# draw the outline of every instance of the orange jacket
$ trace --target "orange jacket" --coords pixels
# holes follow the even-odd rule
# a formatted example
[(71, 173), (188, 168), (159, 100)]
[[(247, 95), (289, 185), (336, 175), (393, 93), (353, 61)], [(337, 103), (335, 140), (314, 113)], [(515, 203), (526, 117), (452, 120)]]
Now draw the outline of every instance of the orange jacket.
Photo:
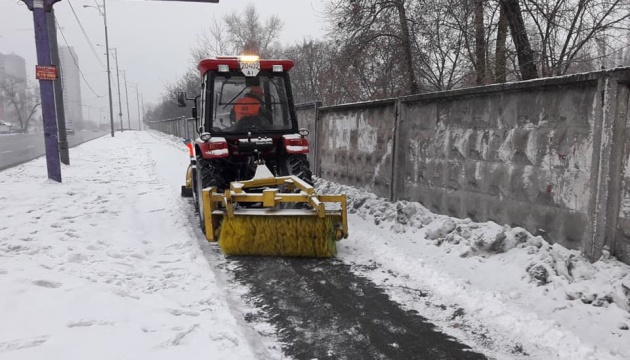
[(245, 117), (252, 116), (258, 116), (260, 111), (261, 103), (259, 100), (254, 97), (246, 95), (242, 98), (236, 101), (234, 105), (235, 120), (238, 121)]

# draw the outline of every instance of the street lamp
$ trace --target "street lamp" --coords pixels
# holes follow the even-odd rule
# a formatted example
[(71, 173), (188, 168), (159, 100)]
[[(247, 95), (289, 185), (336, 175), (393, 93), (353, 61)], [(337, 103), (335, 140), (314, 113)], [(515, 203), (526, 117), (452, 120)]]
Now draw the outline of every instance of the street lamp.
[(134, 88), (135, 86), (137, 103), (138, 121), (138, 130), (141, 131), (142, 129), (141, 123), (140, 104), (139, 88), (139, 84), (135, 83), (131, 83), (131, 84)]
[(104, 19), (105, 39), (106, 55), (107, 65), (108, 87), (109, 101), (110, 119), (111, 135), (113, 138), (115, 133), (114, 130), (113, 103), (112, 97), (111, 80), (110, 60), (109, 53), (108, 30), (107, 24), (106, 9), (106, 0), (103, 0), (103, 8), (102, 12), (99, 6), (83, 5), (84, 8), (89, 8), (89, 7), (97, 9)]
[(122, 108), (121, 95), (119, 69), (117, 48), (113, 48), (116, 65), (117, 84), (118, 90), (119, 110), (120, 124), (121, 126), (120, 131), (123, 132), (123, 127), (124, 129), (123, 122), (123, 115)]
[(126, 71), (124, 70), (122, 70), (124, 80), (125, 84), (125, 88), (126, 100), (127, 109), (128, 125), (130, 131), (131, 129), (130, 113), (129, 106), (128, 87), (126, 75)]

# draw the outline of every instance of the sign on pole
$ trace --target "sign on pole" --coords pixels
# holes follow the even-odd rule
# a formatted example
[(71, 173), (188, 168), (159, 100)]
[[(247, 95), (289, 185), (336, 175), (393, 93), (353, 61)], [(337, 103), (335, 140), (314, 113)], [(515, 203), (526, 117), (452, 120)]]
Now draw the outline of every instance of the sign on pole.
[(44, 80), (53, 81), (57, 79), (57, 68), (54, 66), (36, 65), (36, 79), (39, 80)]

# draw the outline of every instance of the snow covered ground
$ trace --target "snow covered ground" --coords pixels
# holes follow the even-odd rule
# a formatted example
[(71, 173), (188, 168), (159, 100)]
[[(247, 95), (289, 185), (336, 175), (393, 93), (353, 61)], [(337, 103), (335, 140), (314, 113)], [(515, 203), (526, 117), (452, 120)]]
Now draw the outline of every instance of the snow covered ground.
[[(192, 209), (179, 195), (187, 160), (187, 150), (178, 139), (156, 132), (129, 132), (83, 144), (71, 151), (72, 165), (63, 167), (64, 183), (48, 182), (43, 158), (0, 172), (0, 358), (5, 359), (283, 359), (271, 325), (244, 323), (242, 314), (252, 310), (239, 299), (247, 289), (232, 282), (222, 266), (226, 262), (215, 247), (205, 243), (190, 216)], [(548, 243), (517, 228), (505, 228), (494, 223), (478, 223), (432, 214), (418, 204), (403, 202), (391, 204), (365, 191), (318, 180), (320, 193), (348, 193), (350, 202), (350, 238), (339, 242), (339, 258), (386, 290), (392, 299), (434, 321), (441, 329), (494, 359), (630, 359), (629, 305), (630, 267), (608, 258), (590, 265), (576, 253)]]
[(129, 132), (99, 139), (72, 149), (71, 155), (72, 166), (63, 166), (63, 184), (47, 181), (45, 162), (40, 159), (0, 172), (0, 359), (225, 359), (280, 358), (272, 338), (268, 343), (247, 333), (248, 327), (242, 326), (238, 306), (232, 302), (239, 290), (223, 282), (220, 270), (212, 267), (200, 248), (200, 234), (194, 231), (179, 195), (179, 187), (187, 164), (183, 144), (165, 143), (146, 133)]

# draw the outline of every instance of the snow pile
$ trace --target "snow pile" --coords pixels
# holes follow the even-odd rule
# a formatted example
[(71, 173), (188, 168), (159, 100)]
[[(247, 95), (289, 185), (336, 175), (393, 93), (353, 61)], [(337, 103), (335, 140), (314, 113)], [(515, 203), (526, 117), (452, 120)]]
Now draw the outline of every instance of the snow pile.
[[(432, 313), (431, 309), (415, 309), (432, 320), (443, 323), (445, 330), (460, 338), (468, 338), (472, 347), (480, 350), (495, 349), (494, 356), (510, 358), (526, 354), (539, 358), (586, 359), (615, 359), (630, 358), (630, 332), (626, 331), (630, 322), (630, 267), (605, 254), (600, 260), (592, 264), (577, 251), (553, 244), (518, 227), (512, 228), (491, 222), (481, 223), (434, 214), (418, 203), (403, 201), (393, 203), (362, 190), (317, 179), (316, 184), (320, 193), (347, 193), (349, 213), (354, 214), (370, 226), (350, 228), (350, 242), (340, 242), (340, 257), (356, 263), (360, 268), (367, 264), (382, 267), (386, 273), (381, 275), (358, 270), (376, 282), (391, 287), (401, 278), (400, 285), (409, 288), (412, 284), (419, 289), (430, 292), (432, 300), (449, 304), (444, 312), (449, 314)], [(390, 296), (400, 298), (401, 304), (418, 303), (408, 294), (401, 294), (392, 288)], [(506, 354), (505, 350), (511, 343), (513, 352)], [(496, 345), (488, 344), (487, 338), (492, 338)], [(372, 251), (362, 250), (367, 245)], [(390, 238), (386, 233), (398, 235)]]

